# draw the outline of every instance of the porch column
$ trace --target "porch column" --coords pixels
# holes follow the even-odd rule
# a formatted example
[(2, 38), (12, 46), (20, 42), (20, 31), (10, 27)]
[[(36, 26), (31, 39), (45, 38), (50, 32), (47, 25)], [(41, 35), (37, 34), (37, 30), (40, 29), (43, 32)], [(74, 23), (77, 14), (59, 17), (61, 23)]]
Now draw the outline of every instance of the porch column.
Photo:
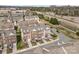
[(43, 33), (43, 37), (41, 38), (45, 38), (45, 35), (46, 33), (44, 29)]
[(14, 24), (16, 27), (17, 24), (15, 20)]
[(17, 50), (16, 43), (13, 43), (13, 53), (16, 53)]
[(29, 47), (32, 47), (31, 40), (31, 31), (30, 34), (28, 36), (28, 43)]

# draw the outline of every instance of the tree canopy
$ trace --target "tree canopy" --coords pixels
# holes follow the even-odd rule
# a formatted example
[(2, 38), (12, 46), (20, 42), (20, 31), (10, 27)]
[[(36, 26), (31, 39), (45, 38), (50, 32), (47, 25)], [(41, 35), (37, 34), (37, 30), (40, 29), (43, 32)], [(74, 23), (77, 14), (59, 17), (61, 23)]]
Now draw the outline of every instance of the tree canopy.
[(76, 35), (79, 36), (79, 32), (76, 32)]
[(51, 18), (49, 22), (55, 25), (59, 25), (59, 23), (57, 19), (55, 18)]

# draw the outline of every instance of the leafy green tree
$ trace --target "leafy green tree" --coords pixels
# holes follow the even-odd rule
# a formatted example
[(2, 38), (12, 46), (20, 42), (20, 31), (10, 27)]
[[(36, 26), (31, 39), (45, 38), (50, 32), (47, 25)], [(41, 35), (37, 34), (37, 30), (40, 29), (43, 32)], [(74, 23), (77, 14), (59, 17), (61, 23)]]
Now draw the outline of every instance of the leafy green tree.
[(13, 27), (15, 28), (16, 32), (17, 44), (17, 49), (20, 49), (24, 47), (24, 43), (23, 45), (21, 37), (21, 32), (19, 28), (18, 27), (18, 26)]
[(57, 19), (55, 18), (51, 18), (49, 22), (55, 25), (59, 25), (59, 23)]
[(44, 16), (42, 14), (38, 14), (38, 16), (40, 19), (44, 19)]
[(76, 32), (76, 35), (79, 36), (79, 32)]
[(37, 13), (35, 12), (33, 12), (33, 15), (37, 15)]
[(49, 21), (49, 17), (45, 17), (43, 18), (47, 21)]

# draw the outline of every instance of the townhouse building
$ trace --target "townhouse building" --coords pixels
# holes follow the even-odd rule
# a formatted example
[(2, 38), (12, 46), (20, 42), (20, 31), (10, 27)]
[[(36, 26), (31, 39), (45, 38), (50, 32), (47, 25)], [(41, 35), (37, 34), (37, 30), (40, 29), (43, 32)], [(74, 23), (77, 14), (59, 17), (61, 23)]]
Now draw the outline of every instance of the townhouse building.
[[(12, 52), (15, 52), (17, 49), (16, 49), (16, 31), (14, 30), (14, 24), (8, 19), (8, 17), (5, 18), (5, 17), (0, 17), (0, 19), (1, 21), (0, 21), (0, 47), (2, 51), (2, 53), (7, 53), (7, 51), (8, 49), (12, 49)], [(4, 18), (4, 19), (3, 18)], [(1, 19), (2, 19), (2, 20)]]
[(46, 39), (51, 39), (50, 33), (50, 29), (47, 25), (40, 23), (39, 18), (36, 16), (26, 16), (25, 19), (25, 21), (22, 21), (18, 23), (18, 26), (21, 30), (22, 36), (22, 40), (26, 43), (32, 41), (34, 41)]

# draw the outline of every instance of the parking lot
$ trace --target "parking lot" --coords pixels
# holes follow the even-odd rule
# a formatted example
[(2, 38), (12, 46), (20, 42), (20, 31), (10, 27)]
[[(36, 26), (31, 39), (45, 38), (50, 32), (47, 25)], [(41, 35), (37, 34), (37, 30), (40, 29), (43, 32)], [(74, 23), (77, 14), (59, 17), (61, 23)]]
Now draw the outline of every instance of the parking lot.
[(78, 47), (79, 43), (79, 40), (73, 39), (68, 37), (62, 33), (55, 33), (59, 35), (59, 40), (55, 42), (42, 46), (36, 48), (26, 51), (19, 53), (22, 54), (75, 54), (79, 53), (79, 45)]
[(56, 44), (51, 44), (44, 46), (39, 47), (26, 51), (20, 53), (23, 54), (78, 54), (79, 52), (79, 45), (78, 47), (79, 43), (79, 40), (75, 41), (73, 41), (69, 43), (65, 44), (62, 44), (60, 42), (61, 45), (58, 44), (58, 41), (56, 46)]

